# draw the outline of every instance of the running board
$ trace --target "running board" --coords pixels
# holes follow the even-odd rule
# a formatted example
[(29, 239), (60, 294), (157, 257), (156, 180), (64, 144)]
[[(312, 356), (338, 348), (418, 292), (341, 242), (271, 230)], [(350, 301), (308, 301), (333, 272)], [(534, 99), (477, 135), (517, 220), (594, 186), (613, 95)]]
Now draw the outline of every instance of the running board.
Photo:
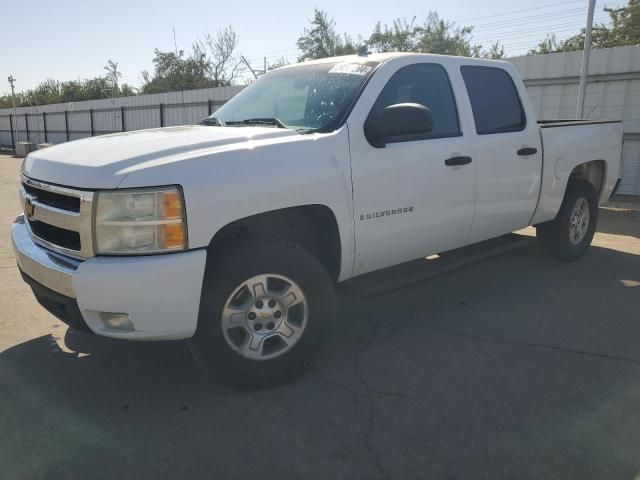
[(513, 233), (439, 254), (401, 264), (355, 277), (337, 285), (340, 294), (362, 296), (371, 296), (386, 293), (454, 271), (525, 246), (530, 243), (530, 237), (519, 235)]

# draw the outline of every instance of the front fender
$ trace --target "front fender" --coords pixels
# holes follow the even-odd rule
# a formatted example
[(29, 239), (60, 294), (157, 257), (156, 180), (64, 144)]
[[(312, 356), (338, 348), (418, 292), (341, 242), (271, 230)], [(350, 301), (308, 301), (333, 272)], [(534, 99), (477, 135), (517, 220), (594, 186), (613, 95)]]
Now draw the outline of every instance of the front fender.
[(347, 126), (332, 133), (290, 136), (262, 141), (251, 141), (212, 151), (200, 151), (197, 156), (177, 157), (154, 163), (152, 168), (131, 172), (118, 187), (123, 188), (173, 184), (180, 184), (184, 192), (190, 248), (203, 248), (209, 244), (217, 232), (230, 223), (254, 215), (280, 209), (314, 204), (325, 205), (333, 212), (339, 229), (342, 255), (339, 281), (349, 277), (352, 273), (354, 248), (352, 190)]

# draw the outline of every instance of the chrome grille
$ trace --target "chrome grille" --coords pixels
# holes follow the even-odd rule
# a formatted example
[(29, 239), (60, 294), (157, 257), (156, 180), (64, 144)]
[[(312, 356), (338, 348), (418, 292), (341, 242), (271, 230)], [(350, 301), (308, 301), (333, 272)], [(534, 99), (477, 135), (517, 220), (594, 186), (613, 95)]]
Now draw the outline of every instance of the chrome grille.
[(34, 241), (39, 244), (56, 252), (76, 258), (86, 258), (94, 256), (92, 236), (92, 218), (93, 192), (80, 190), (48, 184), (23, 176), (20, 191), (20, 195), (26, 220), (26, 224)]

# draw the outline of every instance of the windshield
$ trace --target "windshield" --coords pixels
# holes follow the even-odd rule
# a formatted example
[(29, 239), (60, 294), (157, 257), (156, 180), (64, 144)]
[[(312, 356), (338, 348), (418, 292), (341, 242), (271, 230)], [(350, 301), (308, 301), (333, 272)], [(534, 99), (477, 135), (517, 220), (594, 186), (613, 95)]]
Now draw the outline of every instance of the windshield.
[(341, 119), (355, 99), (361, 87), (372, 72), (376, 62), (359, 63), (353, 62), (334, 62), (285, 68), (265, 74), (233, 98), (202, 123), (213, 125), (228, 125), (237, 126), (258, 124), (290, 128), (303, 131), (325, 130)]

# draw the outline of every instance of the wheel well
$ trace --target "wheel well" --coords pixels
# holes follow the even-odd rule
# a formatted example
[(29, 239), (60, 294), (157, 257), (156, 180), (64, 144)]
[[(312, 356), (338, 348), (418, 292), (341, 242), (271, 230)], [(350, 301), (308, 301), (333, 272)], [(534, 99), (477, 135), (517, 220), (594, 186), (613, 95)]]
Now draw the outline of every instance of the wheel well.
[(307, 205), (270, 211), (237, 220), (225, 226), (216, 233), (209, 246), (210, 251), (216, 252), (222, 250), (228, 243), (235, 243), (245, 238), (255, 237), (284, 239), (295, 242), (315, 255), (323, 264), (334, 281), (338, 278), (340, 272), (341, 254), (341, 245), (339, 231), (336, 219), (332, 211), (324, 205)]
[(601, 192), (605, 181), (606, 165), (603, 160), (594, 160), (579, 165), (574, 168), (570, 174), (569, 181), (576, 180), (585, 180), (592, 184), (599, 198)]

